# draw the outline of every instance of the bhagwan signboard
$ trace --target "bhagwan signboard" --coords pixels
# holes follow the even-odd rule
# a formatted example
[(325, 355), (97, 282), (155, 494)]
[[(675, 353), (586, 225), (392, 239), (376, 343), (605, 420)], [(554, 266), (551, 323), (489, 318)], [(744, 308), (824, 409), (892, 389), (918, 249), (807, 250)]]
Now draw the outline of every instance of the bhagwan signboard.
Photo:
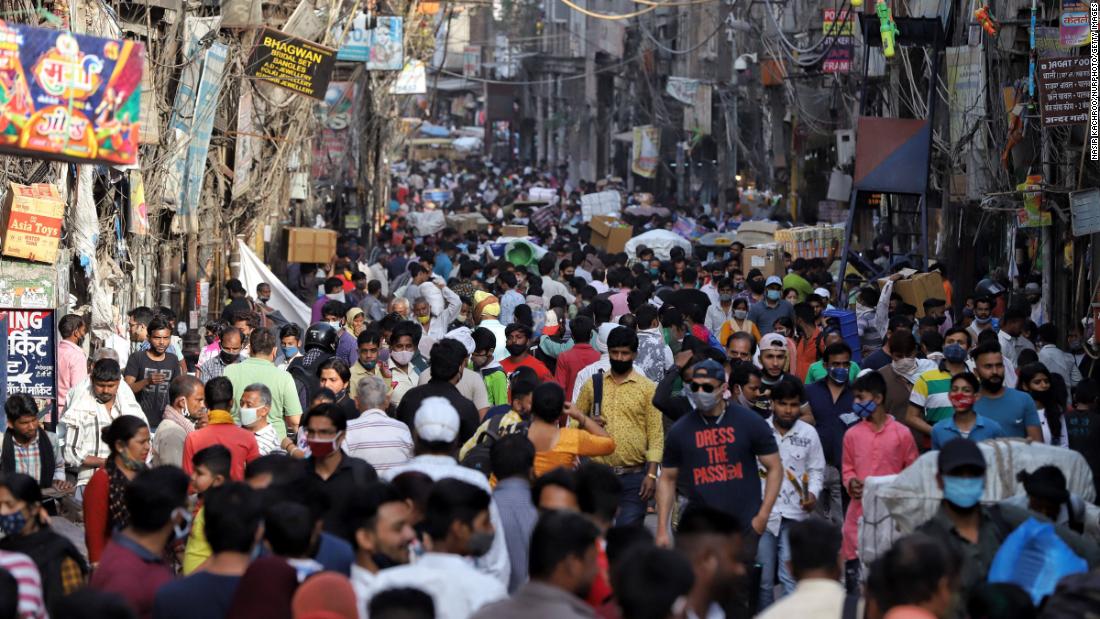
[(61, 159), (82, 163), (96, 162), (120, 165), (136, 165), (139, 139), (141, 83), (145, 51), (141, 43), (82, 35), (9, 23), (0, 19), (0, 151), (36, 158)]
[(291, 36), (276, 30), (265, 28), (260, 35), (246, 69), (246, 73), (286, 89), (318, 99), (323, 101), (335, 62), (336, 50), (319, 45), (310, 41)]

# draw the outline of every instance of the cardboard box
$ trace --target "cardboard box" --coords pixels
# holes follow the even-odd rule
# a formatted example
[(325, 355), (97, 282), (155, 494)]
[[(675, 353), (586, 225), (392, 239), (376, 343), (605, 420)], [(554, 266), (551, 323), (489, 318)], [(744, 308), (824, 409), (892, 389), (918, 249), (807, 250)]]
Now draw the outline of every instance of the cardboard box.
[(593, 246), (612, 254), (623, 252), (626, 244), (633, 236), (633, 227), (622, 223), (618, 218), (607, 216), (594, 216), (590, 222), (591, 234), (590, 242)]
[(500, 227), (500, 236), (505, 237), (528, 237), (528, 227), (525, 225), (506, 225)]
[[(892, 290), (899, 295), (904, 302), (915, 307), (918, 319), (925, 316), (923, 305), (924, 301), (931, 298), (946, 300), (946, 296), (944, 292), (941, 275), (937, 272), (923, 273), (910, 269), (905, 269), (899, 272), (906, 278), (896, 281)], [(887, 280), (884, 278), (879, 280), (880, 290)]]
[(470, 231), (477, 231), (487, 230), (490, 222), (485, 217), (479, 213), (465, 213), (461, 214), (450, 214), (446, 216), (446, 222), (448, 226), (453, 228), (460, 234), (464, 235)]
[(782, 256), (779, 249), (768, 247), (751, 247), (744, 249), (742, 256), (742, 264), (746, 274), (752, 269), (759, 269), (765, 278), (773, 275), (783, 277)]
[(57, 260), (65, 209), (65, 204), (57, 188), (50, 184), (37, 184), (29, 186), (11, 183), (2, 207), (3, 234), (2, 255), (50, 264), (54, 264)]
[(305, 228), (287, 228), (287, 262), (298, 263), (327, 264), (336, 253), (337, 239), (337, 232), (332, 230)]

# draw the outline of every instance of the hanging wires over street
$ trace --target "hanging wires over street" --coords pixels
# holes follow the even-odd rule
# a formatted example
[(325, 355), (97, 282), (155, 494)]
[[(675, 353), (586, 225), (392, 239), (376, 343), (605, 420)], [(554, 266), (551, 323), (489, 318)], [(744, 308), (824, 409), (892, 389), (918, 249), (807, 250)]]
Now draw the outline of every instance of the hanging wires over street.
[(675, 50), (661, 43), (647, 27), (643, 24), (639, 22), (639, 27), (643, 33), (658, 49), (674, 55), (684, 55), (692, 53), (703, 47), (705, 45), (722, 30), (724, 24), (719, 21), (719, 25), (708, 35), (697, 44), (690, 48), (682, 50)]
[(571, 0), (560, 0), (567, 6), (576, 11), (593, 18), (614, 21), (628, 19), (649, 13), (659, 8), (674, 7), (713, 3), (719, 0), (680, 0), (669, 2), (657, 2), (653, 0), (631, 0), (637, 4), (641, 4), (647, 8), (631, 12), (619, 14), (610, 14), (594, 12), (578, 5)]

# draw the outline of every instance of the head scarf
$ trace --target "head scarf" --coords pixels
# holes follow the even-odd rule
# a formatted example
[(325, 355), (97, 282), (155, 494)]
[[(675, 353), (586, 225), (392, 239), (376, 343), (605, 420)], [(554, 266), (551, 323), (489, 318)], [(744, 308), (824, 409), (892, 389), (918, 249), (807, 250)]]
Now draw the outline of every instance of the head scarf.
[(493, 295), (487, 292), (479, 291), (474, 294), (474, 300), (475, 306), (473, 310), (473, 316), (475, 323), (479, 323), (486, 318), (495, 318), (500, 316), (500, 307), (499, 300)]
[(347, 577), (336, 572), (326, 571), (312, 576), (300, 585), (294, 595), (291, 605), (293, 617), (297, 619), (320, 612), (332, 613), (323, 616), (340, 617), (344, 619), (358, 619), (357, 600), (353, 587)]
[(363, 310), (358, 307), (353, 307), (348, 310), (345, 316), (346, 322), (346, 327), (351, 334), (357, 337), (360, 334), (353, 331), (353, 322), (356, 317), (364, 314)]
[(291, 601), (298, 586), (296, 570), (287, 563), (285, 559), (272, 555), (267, 555), (254, 560), (240, 580), (226, 616), (243, 619), (291, 619)]

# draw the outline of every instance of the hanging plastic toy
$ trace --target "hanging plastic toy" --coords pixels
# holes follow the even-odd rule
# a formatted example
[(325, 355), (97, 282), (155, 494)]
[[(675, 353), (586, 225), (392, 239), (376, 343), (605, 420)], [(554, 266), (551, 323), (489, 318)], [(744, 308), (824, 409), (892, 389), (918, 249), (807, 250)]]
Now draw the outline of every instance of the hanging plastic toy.
[(882, 43), (883, 55), (887, 58), (892, 58), (895, 54), (895, 48), (896, 38), (900, 33), (893, 19), (891, 10), (884, 0), (877, 0), (876, 5), (876, 11), (880, 24), (880, 32)]
[(983, 5), (973, 12), (974, 19), (978, 21), (986, 33), (992, 37), (996, 37), (999, 28), (999, 24), (990, 11), (989, 5)]

